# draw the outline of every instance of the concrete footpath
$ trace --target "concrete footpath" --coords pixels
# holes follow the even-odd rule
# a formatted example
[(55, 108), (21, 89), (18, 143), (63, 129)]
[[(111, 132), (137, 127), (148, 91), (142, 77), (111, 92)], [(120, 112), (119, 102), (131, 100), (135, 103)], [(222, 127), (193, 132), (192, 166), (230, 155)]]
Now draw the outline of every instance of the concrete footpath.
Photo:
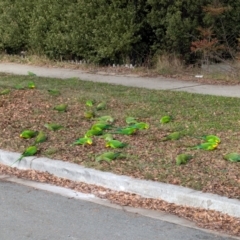
[(21, 75), (27, 75), (29, 70), (38, 76), (64, 79), (76, 77), (82, 80), (98, 82), (102, 82), (119, 85), (123, 85), (133, 87), (145, 88), (159, 90), (163, 90), (184, 91), (192, 93), (206, 94), (222, 96), (233, 97), (240, 97), (240, 85), (228, 86), (202, 84), (196, 82), (186, 81), (182, 81), (175, 79), (161, 77), (151, 78), (138, 77), (137, 75), (108, 75), (100, 71), (99, 74), (91, 74), (81, 70), (77, 70), (61, 68), (55, 68), (41, 67), (29, 65), (25, 65), (12, 63), (0, 63), (0, 72), (11, 73)]
[[(230, 199), (216, 195), (202, 192), (178, 186), (142, 180), (134, 179), (130, 177), (117, 175), (86, 168), (75, 164), (44, 158), (29, 157), (24, 159), (15, 166), (21, 169), (32, 169), (40, 171), (46, 171), (60, 177), (66, 178), (71, 180), (84, 182), (103, 186), (114, 190), (130, 192), (138, 194), (144, 197), (159, 198), (172, 203), (188, 206), (216, 210), (236, 217), (240, 217), (240, 201), (234, 199)], [(174, 79), (170, 79), (161, 77), (153, 78), (143, 78), (134, 76), (116, 76), (89, 74), (80, 70), (74, 70), (58, 68), (49, 68), (9, 63), (0, 63), (0, 72), (27, 75), (29, 71), (33, 72), (39, 76), (65, 79), (75, 77), (83, 80), (99, 82), (105, 82), (114, 84), (153, 89), (164, 89), (176, 91), (185, 91), (193, 93), (217, 95), (235, 97), (240, 97), (240, 85), (233, 86), (205, 85), (187, 81), (178, 81)], [(20, 155), (19, 153), (13, 153), (4, 151), (0, 151), (0, 163), (7, 165), (11, 165)]]

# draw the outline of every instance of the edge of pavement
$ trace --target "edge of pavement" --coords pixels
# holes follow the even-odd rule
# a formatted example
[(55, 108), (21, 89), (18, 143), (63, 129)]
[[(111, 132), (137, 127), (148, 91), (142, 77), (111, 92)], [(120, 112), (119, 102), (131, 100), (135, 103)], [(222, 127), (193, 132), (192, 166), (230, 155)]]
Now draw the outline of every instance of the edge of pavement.
[(42, 77), (57, 78), (62, 79), (75, 78), (79, 78), (80, 80), (113, 84), (116, 85), (122, 85), (130, 87), (147, 88), (145, 89), (161, 90), (182, 91), (191, 93), (213, 95), (217, 96), (234, 97), (240, 97), (240, 85), (211, 85), (200, 83), (193, 81), (185, 81), (172, 78), (161, 77), (161, 76), (155, 78), (147, 77), (141, 77), (136, 75), (130, 74), (131, 75), (110, 74), (102, 72), (97, 72), (96, 74), (80, 70), (56, 67), (48, 67), (29, 65), (13, 63), (4, 63), (0, 62), (0, 72), (19, 75), (28, 75), (28, 71), (34, 72), (37, 76)]
[[(94, 169), (86, 168), (77, 164), (41, 157), (39, 158), (33, 157), (22, 158), (21, 162), (17, 162), (14, 167), (25, 170), (28, 169), (35, 170), (43, 172), (47, 172), (56, 176), (74, 181), (101, 186), (117, 191), (123, 191), (137, 194), (143, 197), (150, 198), (161, 199), (174, 204), (205, 209), (218, 211), (240, 219), (240, 201), (236, 199), (232, 199), (214, 194), (209, 193), (205, 193), (184, 187), (147, 180), (136, 179), (134, 178), (122, 175), (117, 175), (112, 173), (99, 171)], [(10, 166), (16, 159), (20, 157), (21, 154), (7, 151), (0, 150), (0, 163)]]

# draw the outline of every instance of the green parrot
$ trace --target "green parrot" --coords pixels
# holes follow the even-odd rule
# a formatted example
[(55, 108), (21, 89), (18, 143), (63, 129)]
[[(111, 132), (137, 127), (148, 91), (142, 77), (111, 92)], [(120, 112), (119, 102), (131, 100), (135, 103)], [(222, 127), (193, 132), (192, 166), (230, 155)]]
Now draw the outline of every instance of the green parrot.
[(227, 160), (231, 161), (232, 162), (240, 162), (240, 154), (235, 152), (231, 153), (230, 153), (223, 156), (224, 159)]
[(109, 140), (107, 141), (105, 146), (107, 147), (114, 148), (122, 148), (128, 145), (127, 143), (124, 143), (118, 140)]
[(219, 143), (213, 142), (206, 142), (202, 143), (198, 145), (191, 148), (192, 149), (198, 149), (209, 150), (213, 150), (217, 148), (218, 144)]
[(85, 104), (87, 105), (85, 106), (92, 107), (94, 105), (95, 101), (93, 100), (87, 100)]
[(96, 161), (104, 161), (111, 162), (111, 161), (116, 159), (116, 158), (120, 156), (121, 153), (119, 152), (104, 152), (106, 153), (102, 153), (102, 154), (97, 156), (96, 159)]
[(29, 76), (36, 76), (36, 74), (30, 71), (27, 72)]
[(169, 123), (172, 119), (172, 117), (167, 115), (165, 116), (164, 116), (160, 119), (160, 123), (165, 124), (165, 123)]
[(44, 125), (47, 129), (54, 131), (58, 130), (63, 128), (64, 127), (58, 124), (52, 123), (48, 123)]
[(26, 88), (20, 84), (18, 84), (14, 86), (15, 89), (20, 90), (24, 90)]
[(96, 109), (97, 111), (106, 109), (106, 102), (103, 102), (99, 103), (96, 107)]
[(49, 94), (55, 96), (59, 96), (61, 94), (59, 90), (53, 89), (49, 89), (47, 90)]
[(201, 137), (201, 138), (207, 142), (211, 142), (220, 143), (221, 142), (220, 138), (214, 135), (205, 135)]
[(148, 129), (149, 128), (149, 124), (144, 122), (138, 122), (132, 125), (129, 126), (135, 128), (139, 130)]
[(88, 130), (85, 135), (84, 137), (88, 138), (89, 137), (95, 136), (99, 136), (103, 134), (103, 130), (99, 128), (96, 127), (96, 128)]
[(80, 138), (73, 143), (73, 145), (86, 145), (84, 144), (92, 145), (93, 143), (93, 142), (92, 138), (86, 137), (82, 137), (84, 138)]
[(29, 90), (30, 89), (34, 89), (36, 87), (34, 82), (29, 82), (28, 85)]
[(9, 94), (11, 90), (9, 89), (5, 89), (1, 91), (0, 94), (1, 95), (5, 95)]
[(187, 162), (193, 158), (193, 156), (188, 154), (183, 154), (185, 153), (177, 155), (176, 160), (176, 165), (186, 164)]
[(59, 111), (60, 112), (66, 112), (66, 110), (68, 106), (67, 104), (60, 104), (56, 106), (52, 109)]
[(36, 137), (35, 140), (35, 144), (41, 143), (46, 141), (47, 139), (47, 135), (42, 131), (40, 131)]
[(37, 147), (35, 146), (31, 146), (25, 149), (25, 150), (20, 157), (21, 158), (19, 158), (14, 162), (11, 164), (11, 166), (17, 162), (20, 162), (24, 157), (28, 156), (32, 156), (36, 154), (37, 152)]
[(120, 128), (116, 129), (116, 131), (112, 133), (115, 134), (130, 135), (132, 135), (136, 133), (138, 129), (130, 126), (125, 128)]
[(113, 118), (110, 116), (102, 116), (97, 119), (98, 121), (110, 123), (110, 124), (114, 122), (114, 118)]
[(128, 125), (129, 125), (137, 123), (137, 120), (133, 117), (126, 117), (126, 119), (125, 120)]
[(181, 135), (181, 133), (179, 132), (175, 132), (171, 133), (165, 137), (161, 139), (163, 140), (161, 141), (175, 140), (176, 140), (180, 139)]
[(109, 124), (105, 122), (96, 122), (96, 123), (92, 125), (91, 129), (98, 128), (102, 129), (103, 130), (110, 129), (112, 126)]
[(109, 133), (105, 134), (101, 137), (105, 139), (104, 140), (108, 141), (113, 140), (113, 135)]
[(87, 111), (84, 113), (84, 117), (87, 119), (91, 119), (95, 117), (95, 113), (92, 111)]
[(37, 136), (38, 132), (39, 131), (29, 130), (25, 130), (20, 133), (20, 137), (26, 139), (32, 138), (36, 136)]

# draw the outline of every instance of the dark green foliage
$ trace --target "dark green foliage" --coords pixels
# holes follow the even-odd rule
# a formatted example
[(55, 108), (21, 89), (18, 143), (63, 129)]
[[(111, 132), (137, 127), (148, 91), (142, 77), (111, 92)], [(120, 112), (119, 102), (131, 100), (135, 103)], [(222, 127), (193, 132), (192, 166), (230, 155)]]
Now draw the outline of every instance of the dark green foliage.
[[(191, 0), (106, 0), (34, 0), (30, 1), (18, 0), (1, 0), (0, 5), (0, 50), (10, 53), (19, 53), (26, 50), (39, 55), (45, 55), (53, 59), (68, 60), (79, 60), (83, 59), (88, 62), (92, 62), (100, 64), (119, 63), (129, 62), (134, 63), (142, 63), (155, 54), (176, 54), (188, 63), (198, 56), (191, 52), (191, 43), (200, 39), (201, 37), (197, 27), (207, 28), (213, 26), (213, 33), (221, 43), (227, 44), (227, 39), (231, 38), (231, 49), (236, 50), (240, 29), (240, 2), (232, 0), (219, 0), (214, 1), (206, 0), (195, 1)], [(223, 6), (229, 9), (218, 15), (214, 15), (204, 9), (211, 4), (215, 8)]]

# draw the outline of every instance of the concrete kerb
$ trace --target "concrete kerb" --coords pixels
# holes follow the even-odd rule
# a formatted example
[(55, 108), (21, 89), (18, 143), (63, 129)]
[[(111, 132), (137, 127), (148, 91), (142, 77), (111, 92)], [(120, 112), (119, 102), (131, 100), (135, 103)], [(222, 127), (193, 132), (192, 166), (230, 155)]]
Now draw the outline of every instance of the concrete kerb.
[[(19, 169), (30, 169), (43, 172), (47, 172), (59, 177), (75, 181), (98, 185), (118, 191), (123, 191), (137, 194), (143, 197), (165, 200), (170, 203), (174, 203), (178, 205), (201, 208), (206, 209), (219, 211), (228, 215), (240, 218), (240, 201), (220, 196), (214, 194), (206, 193), (179, 186), (144, 180), (136, 179), (126, 176), (120, 176), (107, 172), (103, 172), (96, 170), (83, 167), (79, 165), (58, 160), (54, 160), (46, 158), (26, 157), (20, 163), (16, 163), (15, 167)], [(10, 166), (21, 154), (16, 153), (0, 150), (0, 163)]]

